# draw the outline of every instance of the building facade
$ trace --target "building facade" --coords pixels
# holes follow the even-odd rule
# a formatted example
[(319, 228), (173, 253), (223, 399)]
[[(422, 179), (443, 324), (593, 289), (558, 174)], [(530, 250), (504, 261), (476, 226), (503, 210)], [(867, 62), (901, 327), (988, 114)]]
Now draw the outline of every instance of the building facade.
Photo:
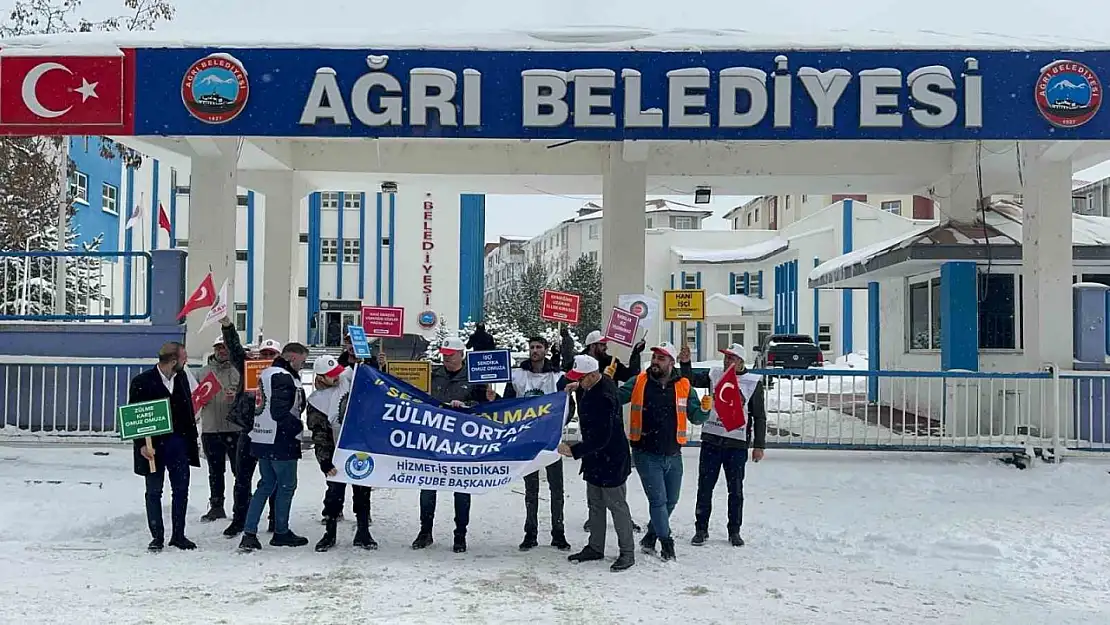
[(526, 266), (524, 245), (528, 241), (527, 237), (500, 236), (498, 242), (487, 244), (484, 267), (484, 306), (492, 306), (509, 294), (522, 275)]
[(918, 195), (845, 194), (823, 195), (796, 194), (792, 195), (766, 195), (757, 197), (733, 209), (723, 216), (733, 230), (749, 229), (766, 230), (778, 230), (815, 213), (834, 203), (847, 199), (871, 205), (891, 214), (919, 220), (927, 220), (936, 218), (935, 202), (930, 198)]

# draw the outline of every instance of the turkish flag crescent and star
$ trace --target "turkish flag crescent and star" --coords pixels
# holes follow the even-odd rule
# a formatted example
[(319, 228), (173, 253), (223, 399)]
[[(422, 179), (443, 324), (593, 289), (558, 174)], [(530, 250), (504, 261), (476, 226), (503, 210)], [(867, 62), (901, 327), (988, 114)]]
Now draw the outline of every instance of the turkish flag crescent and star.
[(163, 205), (160, 202), (158, 206), (159, 210), (158, 219), (158, 224), (161, 229), (165, 230), (167, 234), (171, 234), (172, 227), (171, 223)]
[(744, 427), (746, 420), (744, 409), (744, 399), (740, 391), (739, 382), (734, 365), (723, 374), (714, 391), (714, 408), (722, 425), (726, 431), (732, 431)]
[(123, 52), (101, 56), (31, 56), (3, 50), (0, 54), (0, 134), (76, 134), (81, 130), (109, 133), (132, 134), (134, 116), (130, 74), (133, 69), (133, 57)]
[(216, 294), (213, 277), (211, 272), (209, 272), (198, 287), (192, 294), (186, 302), (178, 316), (179, 321), (192, 311), (212, 306), (216, 301)]
[(199, 412), (201, 408), (205, 405), (221, 390), (222, 386), (215, 376), (213, 372), (209, 372), (192, 393), (192, 399), (194, 412)]

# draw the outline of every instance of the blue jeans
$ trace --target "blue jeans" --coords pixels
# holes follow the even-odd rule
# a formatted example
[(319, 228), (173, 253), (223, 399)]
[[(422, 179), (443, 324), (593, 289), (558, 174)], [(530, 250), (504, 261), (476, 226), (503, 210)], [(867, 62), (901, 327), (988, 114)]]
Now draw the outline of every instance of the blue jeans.
[(274, 506), (275, 534), (284, 534), (289, 532), (289, 518), (292, 501), (297, 485), (297, 460), (282, 461), (266, 459), (258, 459), (258, 466), (261, 477), (258, 486), (251, 499), (244, 528), (245, 533), (256, 534), (263, 509), (272, 494), (274, 497)]
[(671, 535), (669, 517), (678, 503), (682, 481), (683, 468), (681, 455), (663, 455), (639, 451), (633, 448), (632, 453), (634, 463), (649, 503), (650, 523), (650, 531), (662, 539), (669, 539)]
[(164, 523), (162, 513), (162, 496), (166, 474), (168, 473), (172, 494), (171, 518), (172, 522), (172, 538), (184, 537), (190, 478), (190, 468), (185, 438), (172, 433), (158, 449), (156, 456), (157, 471), (145, 476), (145, 504), (149, 530), (155, 540), (164, 540)]

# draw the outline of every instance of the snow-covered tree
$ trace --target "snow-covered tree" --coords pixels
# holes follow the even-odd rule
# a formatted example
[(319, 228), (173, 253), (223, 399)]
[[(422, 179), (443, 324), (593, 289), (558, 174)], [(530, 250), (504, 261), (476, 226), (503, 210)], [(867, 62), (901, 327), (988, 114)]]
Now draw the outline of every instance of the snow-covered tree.
[[(511, 320), (504, 317), (498, 312), (486, 313), (483, 322), (487, 331), (494, 339), (495, 343), (499, 349), (507, 349), (513, 352), (527, 351), (527, 337)], [(458, 336), (465, 343), (473, 333), (477, 324), (472, 321), (468, 321), (458, 330)]]
[(439, 352), (440, 347), (449, 337), (453, 336), (457, 333), (451, 330), (448, 324), (446, 317), (441, 315), (433, 338), (429, 342), (424, 355), (424, 360), (430, 361), (434, 364), (438, 364), (442, 363), (442, 357)]
[(506, 320), (511, 321), (525, 336), (539, 335), (547, 325), (540, 317), (542, 302), (542, 291), (550, 287), (547, 270), (539, 261), (529, 265), (522, 273), (520, 278), (508, 294), (503, 302), (498, 304), (498, 310)]
[(556, 288), (561, 291), (580, 295), (580, 314), (577, 329), (584, 333), (595, 330), (604, 330), (602, 324), (608, 322), (608, 316), (601, 308), (602, 280), (600, 268), (597, 263), (587, 255), (582, 254), (569, 271), (560, 279)]

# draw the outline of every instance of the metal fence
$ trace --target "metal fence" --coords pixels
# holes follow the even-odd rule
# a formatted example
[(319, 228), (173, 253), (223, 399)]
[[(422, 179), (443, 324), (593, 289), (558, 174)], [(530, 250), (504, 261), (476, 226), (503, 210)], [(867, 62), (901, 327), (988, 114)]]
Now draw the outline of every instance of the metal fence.
[(142, 321), (150, 318), (151, 276), (151, 255), (145, 252), (92, 252), (0, 251), (0, 321)]
[(1059, 373), (1060, 383), (1060, 394), (1071, 407), (1070, 418), (1067, 418), (1064, 444), (1067, 449), (1080, 452), (1110, 452), (1110, 371), (1063, 371)]

